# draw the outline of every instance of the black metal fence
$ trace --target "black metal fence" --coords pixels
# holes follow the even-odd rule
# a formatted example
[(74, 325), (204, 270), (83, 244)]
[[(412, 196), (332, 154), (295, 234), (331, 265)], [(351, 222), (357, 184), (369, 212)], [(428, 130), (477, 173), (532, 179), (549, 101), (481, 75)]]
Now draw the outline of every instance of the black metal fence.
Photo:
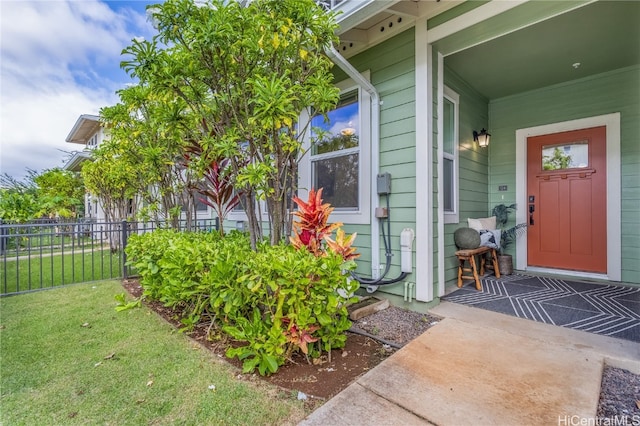
[[(152, 232), (156, 229), (166, 227), (159, 223), (126, 221), (116, 222), (100, 222), (85, 220), (73, 222), (54, 220), (42, 220), (24, 224), (10, 224), (0, 223), (0, 295), (15, 294), (75, 283), (131, 277), (133, 273), (130, 267), (126, 265), (126, 256), (124, 250), (130, 235)], [(218, 229), (218, 219), (196, 219), (187, 224), (184, 220), (180, 222), (179, 229), (210, 232)]]

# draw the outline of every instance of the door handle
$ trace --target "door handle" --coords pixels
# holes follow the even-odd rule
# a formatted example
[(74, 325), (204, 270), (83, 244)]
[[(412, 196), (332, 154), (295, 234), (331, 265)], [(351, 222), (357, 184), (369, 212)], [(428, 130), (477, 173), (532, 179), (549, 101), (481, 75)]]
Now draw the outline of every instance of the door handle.
[(534, 225), (534, 221), (533, 214), (535, 210), (535, 206), (534, 204), (530, 204), (529, 207), (529, 225)]

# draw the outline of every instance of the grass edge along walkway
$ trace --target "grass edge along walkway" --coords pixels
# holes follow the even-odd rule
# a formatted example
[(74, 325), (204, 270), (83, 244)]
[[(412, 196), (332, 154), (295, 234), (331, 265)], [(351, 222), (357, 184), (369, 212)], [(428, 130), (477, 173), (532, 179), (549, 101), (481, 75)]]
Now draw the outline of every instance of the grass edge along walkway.
[(107, 281), (59, 288), (49, 291), (0, 298), (0, 373), (1, 405), (0, 424), (167, 424), (270, 425), (295, 424), (304, 417), (303, 404), (293, 398), (291, 394), (262, 382), (248, 382), (238, 378), (238, 370), (192, 341), (145, 307), (116, 312), (114, 295), (125, 292), (119, 281)]

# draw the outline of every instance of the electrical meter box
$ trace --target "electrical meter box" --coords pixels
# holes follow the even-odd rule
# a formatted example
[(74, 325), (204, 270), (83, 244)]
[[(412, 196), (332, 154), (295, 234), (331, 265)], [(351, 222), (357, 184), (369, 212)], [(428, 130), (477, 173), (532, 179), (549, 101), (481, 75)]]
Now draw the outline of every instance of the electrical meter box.
[(385, 195), (390, 194), (391, 190), (391, 177), (390, 173), (386, 172), (385, 173), (381, 173), (377, 175), (377, 191), (378, 195)]

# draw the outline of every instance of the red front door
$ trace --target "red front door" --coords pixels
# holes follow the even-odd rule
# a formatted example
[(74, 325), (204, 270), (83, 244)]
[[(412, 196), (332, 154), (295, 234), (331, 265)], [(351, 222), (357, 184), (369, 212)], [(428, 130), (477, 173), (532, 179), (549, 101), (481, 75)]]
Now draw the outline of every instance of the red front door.
[(528, 266), (602, 273), (607, 273), (606, 194), (606, 126), (592, 128), (527, 138), (527, 178), (528, 202), (527, 209), (529, 225), (527, 240)]

